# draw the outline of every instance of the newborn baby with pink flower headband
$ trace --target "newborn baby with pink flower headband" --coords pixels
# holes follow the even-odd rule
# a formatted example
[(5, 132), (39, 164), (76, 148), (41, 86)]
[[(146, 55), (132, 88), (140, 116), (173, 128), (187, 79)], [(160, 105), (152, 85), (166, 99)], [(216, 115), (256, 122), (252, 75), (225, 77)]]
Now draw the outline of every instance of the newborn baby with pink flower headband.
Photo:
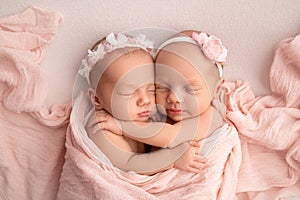
[[(125, 171), (134, 171), (141, 174), (153, 174), (173, 167), (193, 172), (198, 172), (203, 165), (195, 152), (200, 150), (198, 143), (183, 143), (172, 149), (162, 149), (151, 153), (147, 153), (147, 145), (124, 135), (116, 135), (107, 130), (102, 130), (93, 134), (90, 128), (95, 124), (97, 129), (99, 117), (104, 111), (112, 115), (117, 119), (125, 121), (144, 122), (150, 121), (151, 113), (156, 112), (155, 99), (154, 72), (154, 64), (152, 56), (152, 43), (142, 35), (132, 37), (120, 33), (118, 34), (111, 33), (107, 36), (95, 44), (83, 61), (78, 73), (85, 78), (89, 84), (88, 94), (95, 108), (86, 118), (90, 118), (87, 127), (87, 133), (89, 137), (107, 157), (114, 166)], [(189, 165), (194, 162), (198, 162), (198, 166), (190, 167)], [(138, 133), (143, 137), (143, 132)]]
[[(219, 135), (228, 128), (223, 118), (225, 113), (221, 92), (223, 79), (223, 64), (226, 62), (227, 50), (219, 39), (214, 36), (208, 36), (207, 34), (194, 31), (186, 31), (176, 35), (163, 43), (158, 49), (155, 55), (155, 90), (156, 94), (155, 99), (159, 113), (156, 119), (166, 119), (168, 122), (134, 121), (135, 122), (120, 120), (116, 121), (110, 116), (105, 113), (101, 113), (97, 116), (99, 124), (93, 128), (95, 133), (99, 128), (113, 132), (117, 135), (122, 135), (137, 141), (159, 147), (172, 149), (190, 141), (195, 141), (201, 145), (201, 152), (197, 150), (197, 156), (202, 158), (207, 157), (212, 150), (217, 141)], [(200, 160), (197, 160), (190, 165), (200, 170)], [(186, 145), (185, 150), (189, 149)]]

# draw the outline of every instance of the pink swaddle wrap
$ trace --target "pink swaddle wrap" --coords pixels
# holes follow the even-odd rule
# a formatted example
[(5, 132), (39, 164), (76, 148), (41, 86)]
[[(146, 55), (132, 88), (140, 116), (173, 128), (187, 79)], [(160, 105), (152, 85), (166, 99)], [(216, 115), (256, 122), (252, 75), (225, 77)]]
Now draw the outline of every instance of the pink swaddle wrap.
[(237, 181), (237, 177), (241, 156), (239, 139), (235, 128), (228, 126), (224, 128), (216, 146), (208, 156), (210, 168), (205, 169), (202, 173), (198, 174), (191, 173), (175, 169), (171, 169), (152, 176), (141, 175), (134, 173), (128, 173), (111, 166), (106, 157), (88, 137), (84, 127), (84, 119), (87, 113), (93, 108), (90, 104), (88, 97), (82, 93), (74, 102), (73, 108), (70, 120), (70, 126), (67, 133), (67, 137), (66, 146), (67, 150), (65, 158), (66, 158), (60, 183), (60, 187), (58, 195), (58, 199), (77, 199), (83, 196), (88, 199), (168, 199), (172, 198), (189, 199), (233, 199)]

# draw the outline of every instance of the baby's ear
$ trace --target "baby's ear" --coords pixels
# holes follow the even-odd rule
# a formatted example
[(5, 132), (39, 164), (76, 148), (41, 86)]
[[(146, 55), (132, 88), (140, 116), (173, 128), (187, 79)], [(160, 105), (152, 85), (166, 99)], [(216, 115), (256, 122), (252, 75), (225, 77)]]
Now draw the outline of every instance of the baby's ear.
[(92, 103), (92, 105), (93, 103), (96, 109), (101, 109), (102, 107), (100, 103), (98, 98), (97, 97), (94, 89), (93, 88), (89, 88), (88, 91), (88, 95)]

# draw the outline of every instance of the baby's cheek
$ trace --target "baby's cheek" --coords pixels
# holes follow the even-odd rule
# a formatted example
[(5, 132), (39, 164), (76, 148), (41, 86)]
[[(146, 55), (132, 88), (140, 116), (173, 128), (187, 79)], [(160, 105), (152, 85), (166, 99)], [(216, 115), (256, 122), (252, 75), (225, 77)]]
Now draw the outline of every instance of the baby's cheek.
[(112, 101), (112, 106), (111, 104), (112, 110), (112, 112), (113, 116), (119, 119), (124, 120), (130, 120), (130, 115), (129, 113), (130, 107), (134, 106), (130, 104), (130, 99), (126, 97), (120, 96), (115, 96)]
[(156, 103), (156, 99), (154, 95), (151, 99), (151, 105), (155, 105)]
[(161, 93), (156, 93), (156, 95), (155, 100), (157, 104), (159, 104), (164, 105), (166, 101), (167, 96)]
[(194, 95), (186, 94), (184, 100), (184, 105), (185, 103), (184, 107), (186, 111), (187, 110), (191, 117), (194, 116), (196, 116), (200, 114), (201, 101), (201, 97), (200, 97), (196, 95)]

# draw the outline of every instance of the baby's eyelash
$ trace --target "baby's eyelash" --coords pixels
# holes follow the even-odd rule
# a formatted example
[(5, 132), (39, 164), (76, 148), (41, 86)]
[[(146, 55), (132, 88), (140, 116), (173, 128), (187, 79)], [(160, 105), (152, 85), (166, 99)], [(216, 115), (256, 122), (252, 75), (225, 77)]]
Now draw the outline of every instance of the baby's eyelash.
[(185, 87), (186, 91), (191, 92), (197, 92), (201, 90), (203, 88), (199, 86), (187, 86)]
[(155, 84), (155, 88), (169, 88), (167, 86), (159, 84)]
[(128, 96), (128, 97), (133, 95), (133, 93), (129, 94), (123, 94), (125, 93), (119, 95), (124, 96)]
[(148, 92), (153, 93), (155, 93), (155, 89), (148, 89)]
[(160, 92), (165, 92), (169, 91), (169, 88), (165, 87), (156, 87), (156, 90)]
[(152, 92), (155, 93), (155, 86), (156, 85), (152, 84), (148, 86), (147, 89), (148, 92)]
[(135, 91), (131, 92), (133, 91), (121, 91), (123, 92), (118, 92), (119, 95), (124, 96), (131, 96), (135, 93), (137, 92)]

